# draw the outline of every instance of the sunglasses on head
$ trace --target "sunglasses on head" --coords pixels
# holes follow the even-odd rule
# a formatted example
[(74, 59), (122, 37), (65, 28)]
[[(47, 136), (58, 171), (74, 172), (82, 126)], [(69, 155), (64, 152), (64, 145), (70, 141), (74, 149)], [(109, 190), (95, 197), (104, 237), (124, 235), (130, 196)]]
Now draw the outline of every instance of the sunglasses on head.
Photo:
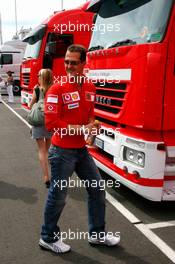
[(66, 65), (70, 65), (69, 64), (73, 66), (75, 66), (81, 63), (81, 61), (76, 61), (66, 60), (64, 61)]

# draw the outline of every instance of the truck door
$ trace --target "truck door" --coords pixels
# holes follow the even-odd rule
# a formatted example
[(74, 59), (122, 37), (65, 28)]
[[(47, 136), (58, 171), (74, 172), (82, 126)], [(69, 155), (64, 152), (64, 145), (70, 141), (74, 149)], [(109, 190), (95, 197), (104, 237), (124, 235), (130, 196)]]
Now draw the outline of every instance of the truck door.
[(58, 76), (62, 76), (65, 75), (64, 64), (64, 57), (67, 49), (73, 42), (73, 35), (71, 34), (60, 34), (50, 33), (48, 36), (47, 41), (44, 58), (43, 64), (43, 68), (48, 68), (52, 69), (53, 73), (56, 79)]

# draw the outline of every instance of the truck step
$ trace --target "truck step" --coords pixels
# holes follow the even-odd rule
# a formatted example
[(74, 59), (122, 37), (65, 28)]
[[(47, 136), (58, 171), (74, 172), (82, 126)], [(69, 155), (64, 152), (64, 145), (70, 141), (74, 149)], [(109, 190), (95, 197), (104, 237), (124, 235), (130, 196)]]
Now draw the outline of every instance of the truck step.
[(163, 189), (163, 193), (162, 200), (172, 201), (175, 200), (175, 181), (165, 181)]
[(164, 171), (165, 175), (175, 175), (175, 164), (173, 163), (169, 164), (166, 164), (165, 169), (165, 173)]

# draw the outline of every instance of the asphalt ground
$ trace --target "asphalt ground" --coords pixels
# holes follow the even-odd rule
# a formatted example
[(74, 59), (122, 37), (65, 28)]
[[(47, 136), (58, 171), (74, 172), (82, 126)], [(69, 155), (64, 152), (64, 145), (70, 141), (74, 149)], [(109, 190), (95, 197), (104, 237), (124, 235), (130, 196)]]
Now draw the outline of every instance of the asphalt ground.
[[(121, 233), (121, 241), (119, 245), (112, 248), (108, 248), (104, 246), (92, 247), (88, 244), (87, 239), (78, 239), (79, 232), (87, 232), (87, 219), (86, 192), (84, 188), (80, 187), (69, 188), (67, 202), (60, 220), (61, 231), (68, 235), (71, 230), (76, 235), (76, 239), (66, 239), (65, 242), (71, 245), (71, 252), (65, 254), (57, 255), (51, 252), (43, 251), (38, 247), (38, 241), (40, 237), (40, 230), (42, 222), (44, 205), (47, 195), (47, 190), (43, 183), (37, 153), (37, 147), (34, 141), (30, 137), (30, 129), (13, 113), (4, 104), (0, 104), (0, 263), (5, 264), (48, 264), (52, 263), (67, 264), (69, 263), (88, 264), (126, 264), (166, 264), (173, 263), (126, 218), (112, 205), (106, 200), (106, 215), (107, 231)], [(116, 190), (112, 188), (108, 190), (111, 195), (122, 203), (142, 220), (148, 223), (163, 220), (155, 210), (155, 206), (136, 195), (132, 192), (122, 186)], [(175, 230), (172, 226), (168, 231), (164, 229), (156, 230), (157, 234), (162, 238), (168, 241), (173, 248), (175, 244), (174, 241)], [(26, 118), (26, 112), (20, 106), (19, 99), (17, 96), (14, 104), (9, 105), (23, 117)], [(174, 207), (173, 203), (168, 210), (168, 218), (166, 218), (166, 208), (161, 209), (165, 219), (175, 220), (175, 214), (170, 214)], [(169, 232), (169, 237), (164, 235)], [(72, 176), (76, 179), (76, 175)], [(6, 96), (3, 100), (6, 101)], [(147, 205), (146, 211), (145, 204)]]

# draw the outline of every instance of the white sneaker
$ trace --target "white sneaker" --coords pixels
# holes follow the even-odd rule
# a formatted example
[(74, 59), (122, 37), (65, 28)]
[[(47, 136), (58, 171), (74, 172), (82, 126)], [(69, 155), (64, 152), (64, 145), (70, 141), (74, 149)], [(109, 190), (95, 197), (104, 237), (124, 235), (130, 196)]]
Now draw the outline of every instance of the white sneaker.
[(39, 246), (43, 249), (52, 251), (56, 253), (65, 253), (71, 250), (71, 247), (60, 240), (62, 239), (60, 239), (57, 241), (53, 243), (48, 243), (46, 242), (42, 239), (40, 239), (39, 242)]
[(91, 245), (98, 245), (102, 244), (100, 245), (112, 246), (116, 246), (120, 241), (120, 235), (116, 236), (105, 234), (107, 235), (103, 238), (98, 238), (100, 239), (94, 238), (92, 237), (88, 239), (88, 241), (90, 244)]

